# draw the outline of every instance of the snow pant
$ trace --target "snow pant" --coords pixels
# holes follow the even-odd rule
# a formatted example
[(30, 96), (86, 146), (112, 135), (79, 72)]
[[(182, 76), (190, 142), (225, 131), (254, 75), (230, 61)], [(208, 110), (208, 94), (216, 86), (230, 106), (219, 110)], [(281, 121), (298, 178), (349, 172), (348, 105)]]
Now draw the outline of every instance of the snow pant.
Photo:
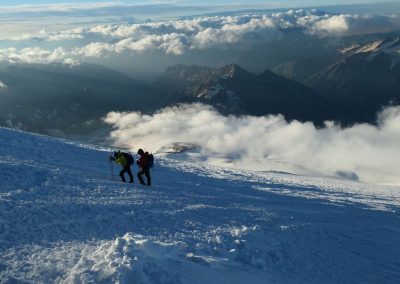
[(144, 181), (142, 176), (145, 175), (147, 180), (147, 185), (149, 186), (151, 185), (151, 181), (150, 172), (148, 167), (145, 167), (141, 168), (139, 172), (138, 171), (137, 176), (139, 180), (142, 185), (145, 185)]
[(125, 173), (129, 173), (128, 174), (130, 178), (130, 183), (133, 183), (133, 175), (131, 171), (130, 166), (127, 166), (123, 168), (119, 174), (119, 175), (124, 183), (125, 182), (126, 182), (124, 175)]

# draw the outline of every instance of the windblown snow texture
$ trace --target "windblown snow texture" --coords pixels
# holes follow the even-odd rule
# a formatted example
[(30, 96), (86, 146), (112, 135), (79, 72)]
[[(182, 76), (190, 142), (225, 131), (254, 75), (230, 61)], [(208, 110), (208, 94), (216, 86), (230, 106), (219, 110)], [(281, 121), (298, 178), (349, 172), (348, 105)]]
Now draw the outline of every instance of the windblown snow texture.
[(0, 282), (11, 283), (396, 283), (400, 276), (400, 188), (274, 173), (260, 173), (220, 168), (159, 156), (153, 172), (154, 186), (146, 187), (112, 181), (108, 161), (109, 149), (79, 144), (0, 128)]

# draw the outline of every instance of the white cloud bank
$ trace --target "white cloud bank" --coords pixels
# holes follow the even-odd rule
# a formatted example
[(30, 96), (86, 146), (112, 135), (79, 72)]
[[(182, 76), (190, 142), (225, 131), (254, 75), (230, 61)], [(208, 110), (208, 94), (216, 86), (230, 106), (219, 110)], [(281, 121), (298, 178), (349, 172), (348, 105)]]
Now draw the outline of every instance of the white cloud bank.
[(117, 147), (129, 147), (133, 152), (140, 147), (153, 151), (157, 151), (176, 142), (194, 143), (200, 146), (201, 156), (210, 158), (221, 157), (230, 160), (230, 166), (256, 170), (272, 170), (314, 175), (347, 177), (373, 183), (400, 184), (400, 107), (389, 108), (379, 114), (379, 121), (377, 126), (362, 124), (343, 129), (332, 123), (328, 123), (324, 129), (317, 129), (312, 123), (286, 122), (282, 116), (250, 117), (223, 116), (210, 107), (198, 104), (163, 109), (152, 115), (145, 115), (136, 112), (130, 113), (120, 113), (110, 112), (104, 120), (117, 129), (110, 134)]
[(369, 34), (382, 32), (386, 32), (400, 28), (400, 20), (399, 16), (387, 16), (357, 15), (343, 14), (341, 15), (335, 15), (328, 17), (325, 19), (319, 19), (308, 28), (309, 32), (319, 35), (325, 36), (328, 35), (344, 35), (365, 34)]
[[(88, 28), (79, 28), (53, 33), (48, 33), (42, 30), (33, 35), (26, 35), (14, 39), (11, 44), (19, 41), (30, 42), (31, 47), (23, 49), (13, 50), (14, 46), (2, 50), (0, 55), (3, 60), (33, 62), (42, 61), (47, 62), (83, 61), (87, 58), (95, 58), (108, 57), (113, 54), (130, 53), (140, 54), (151, 51), (159, 51), (169, 55), (182, 55), (191, 50), (214, 48), (245, 47), (251, 49), (251, 45), (278, 39), (287, 31), (293, 29), (301, 29), (306, 34), (319, 37), (328, 36), (338, 36), (382, 32), (400, 29), (400, 16), (396, 15), (384, 16), (345, 14), (336, 15), (316, 11), (293, 10), (283, 13), (272, 13), (261, 15), (220, 16), (208, 17), (200, 17), (192, 19), (134, 24), (101, 25)], [(54, 47), (58, 42), (60, 47)]]
[(117, 52), (128, 50), (141, 52), (145, 50), (162, 50), (166, 53), (179, 55), (190, 49), (204, 49), (212, 47), (224, 47), (240, 43), (247, 44), (252, 40), (261, 41), (278, 39), (281, 33), (291, 29), (303, 29), (304, 33), (319, 36), (338, 36), (382, 32), (386, 32), (400, 28), (400, 16), (348, 15), (336, 15), (321, 13), (316, 11), (292, 10), (285, 13), (279, 13), (260, 15), (202, 17), (189, 20), (184, 20), (126, 25), (117, 25), (97, 26), (86, 31), (87, 34), (98, 34), (112, 42), (116, 42), (110, 51)]
[(31, 47), (25, 48), (19, 50), (15, 48), (0, 49), (0, 61), (4, 61), (12, 63), (17, 63), (40, 64), (56, 63), (73, 64), (78, 64), (78, 61), (72, 58), (64, 48), (60, 47), (53, 50), (48, 50), (37, 47)]

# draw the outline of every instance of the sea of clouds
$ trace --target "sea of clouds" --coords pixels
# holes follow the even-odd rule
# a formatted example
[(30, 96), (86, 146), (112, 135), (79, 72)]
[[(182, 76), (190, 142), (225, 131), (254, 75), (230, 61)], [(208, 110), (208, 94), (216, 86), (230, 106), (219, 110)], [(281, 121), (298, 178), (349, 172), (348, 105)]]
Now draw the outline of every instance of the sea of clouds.
[(211, 107), (200, 104), (192, 104), (162, 109), (150, 116), (136, 112), (126, 113), (110, 112), (104, 120), (116, 129), (110, 134), (115, 146), (131, 148), (132, 152), (141, 147), (153, 152), (160, 152), (177, 142), (197, 145), (198, 157), (211, 163), (237, 168), (264, 171), (282, 171), (297, 174), (337, 177), (383, 184), (400, 184), (400, 107), (390, 107), (378, 114), (377, 125), (360, 124), (344, 128), (332, 122), (327, 122), (324, 128), (316, 128), (312, 122), (303, 123), (296, 121), (287, 122), (282, 115), (261, 117), (245, 116), (223, 116)]
[(4, 40), (0, 52), (0, 61), (32, 63), (47, 63), (60, 62), (70, 64), (92, 58), (106, 58), (114, 54), (138, 54), (151, 51), (157, 51), (170, 55), (178, 56), (194, 50), (203, 50), (211, 48), (226, 48), (243, 44), (248, 47), (261, 42), (279, 39), (283, 32), (295, 29), (316, 37), (341, 36), (393, 31), (400, 29), (400, 16), (396, 14), (387, 15), (353, 14), (335, 14), (314, 10), (290, 10), (286, 12), (259, 14), (242, 14), (234, 16), (207, 16), (178, 20), (151, 22), (131, 24), (111, 24), (77, 28), (56, 32), (47, 32), (43, 30)]

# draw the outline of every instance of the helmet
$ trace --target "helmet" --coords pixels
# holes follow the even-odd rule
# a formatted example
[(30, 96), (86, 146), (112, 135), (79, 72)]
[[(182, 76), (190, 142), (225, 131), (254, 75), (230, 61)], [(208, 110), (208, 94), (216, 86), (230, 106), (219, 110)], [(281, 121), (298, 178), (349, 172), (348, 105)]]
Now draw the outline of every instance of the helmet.
[(118, 153), (116, 150), (114, 153), (114, 157), (117, 158), (119, 156), (120, 152), (118, 149)]
[(145, 154), (144, 153), (143, 149), (139, 149), (137, 152), (137, 154), (141, 155)]

